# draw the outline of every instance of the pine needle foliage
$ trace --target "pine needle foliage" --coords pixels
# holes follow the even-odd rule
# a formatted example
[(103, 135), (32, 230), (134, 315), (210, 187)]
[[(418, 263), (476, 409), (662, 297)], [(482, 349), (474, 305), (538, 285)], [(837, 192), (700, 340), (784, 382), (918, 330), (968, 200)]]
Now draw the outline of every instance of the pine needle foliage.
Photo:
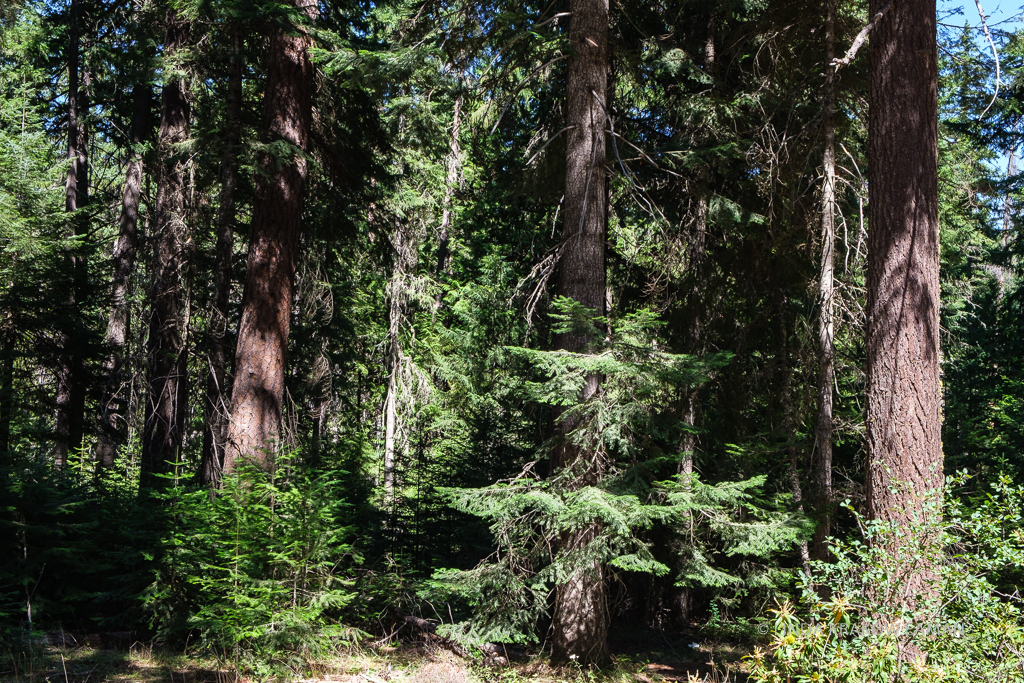
[[(537, 641), (537, 626), (547, 617), (551, 592), (585, 567), (604, 565), (619, 571), (666, 575), (671, 568), (654, 557), (647, 533), (658, 524), (687, 532), (694, 542), (686, 546), (680, 585), (723, 586), (739, 580), (714, 565), (719, 554), (764, 557), (797, 541), (806, 531), (806, 523), (782, 510), (763, 505), (756, 494), (765, 477), (716, 485), (704, 484), (694, 475), (657, 481), (658, 472), (679, 459), (667, 446), (682, 428), (672, 406), (679, 391), (698, 385), (730, 361), (728, 353), (699, 358), (664, 351), (656, 333), (661, 325), (653, 313), (644, 310), (614, 319), (599, 317), (570, 299), (555, 299), (554, 332), (586, 332), (597, 341), (589, 354), (507, 347), (506, 351), (536, 375), (523, 389), (531, 399), (561, 409), (559, 417), (575, 427), (562, 437), (583, 449), (604, 474), (594, 484), (580, 485), (580, 475), (568, 466), (542, 479), (531, 462), (515, 478), (480, 489), (447, 489), (452, 507), (488, 521), (498, 550), (472, 570), (445, 569), (436, 572), (426, 593), (455, 595), (473, 614), (463, 621), (441, 626), (441, 631), (466, 643)], [(590, 400), (578, 401), (585, 380), (595, 373), (603, 378), (601, 390)], [(587, 544), (560, 549), (560, 542), (587, 528), (595, 530)], [(544, 449), (558, 446), (555, 438)]]
[(241, 467), (237, 475), (227, 478), (215, 496), (207, 490), (176, 487), (161, 495), (173, 516), (153, 583), (147, 591), (146, 606), (159, 637), (198, 640), (199, 647), (225, 659), (241, 669), (258, 669), (266, 673), (297, 672), (360, 632), (339, 625), (336, 619), (355, 594), (346, 571), (361, 560), (350, 541), (349, 506), (338, 493), (336, 477), (302, 466), (293, 455), (280, 460), (276, 472), (265, 472), (255, 467)]

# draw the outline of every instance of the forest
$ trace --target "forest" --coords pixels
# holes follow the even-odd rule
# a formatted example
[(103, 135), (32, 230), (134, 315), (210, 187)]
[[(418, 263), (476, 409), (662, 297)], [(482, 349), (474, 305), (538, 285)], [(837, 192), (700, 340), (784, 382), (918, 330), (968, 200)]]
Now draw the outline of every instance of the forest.
[[(149, 680), (124, 663), (141, 649), (200, 661), (182, 681), (214, 680), (491, 681), (1024, 681), (1024, 253), (1020, 151), (1024, 120), (1024, 29), (988, 4), (942, 7), (929, 0), (0, 0), (0, 680), (9, 681)], [(660, 657), (677, 663), (659, 675), (648, 663)]]

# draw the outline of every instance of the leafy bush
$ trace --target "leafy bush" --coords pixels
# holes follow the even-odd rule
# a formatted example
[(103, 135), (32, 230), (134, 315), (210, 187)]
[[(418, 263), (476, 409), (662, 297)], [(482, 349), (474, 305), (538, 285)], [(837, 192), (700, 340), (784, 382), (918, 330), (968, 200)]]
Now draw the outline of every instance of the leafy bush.
[[(864, 540), (832, 541), (835, 563), (815, 563), (812, 577), (805, 583), (800, 607), (787, 603), (773, 610), (773, 639), (767, 651), (754, 652), (751, 680), (766, 683), (786, 681), (1024, 681), (1024, 607), (1019, 588), (1024, 555), (1024, 487), (1014, 487), (1006, 477), (993, 484), (990, 491), (972, 496), (955, 496), (955, 488), (967, 480), (962, 475), (947, 482), (944, 521), (936, 514), (903, 528), (861, 519)], [(912, 609), (904, 607), (907, 561), (932, 562), (939, 569)], [(904, 540), (937, 538), (933, 545)]]

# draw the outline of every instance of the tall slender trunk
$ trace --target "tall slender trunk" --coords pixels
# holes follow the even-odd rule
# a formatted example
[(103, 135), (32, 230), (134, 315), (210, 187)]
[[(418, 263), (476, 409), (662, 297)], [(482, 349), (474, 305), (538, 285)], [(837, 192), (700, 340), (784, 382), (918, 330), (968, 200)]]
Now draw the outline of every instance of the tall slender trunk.
[(127, 402), (124, 372), (125, 348), (128, 339), (130, 319), (130, 289), (139, 243), (138, 224), (143, 168), (143, 156), (140, 147), (149, 137), (152, 90), (148, 84), (137, 83), (133, 89), (133, 105), (131, 141), (134, 148), (127, 166), (123, 193), (118, 239), (113, 249), (112, 298), (105, 341), (109, 352), (103, 366), (105, 385), (101, 406), (101, 418), (97, 449), (98, 465), (103, 469), (113, 466), (119, 445), (124, 442), (121, 425), (125, 418)]
[[(834, 330), (834, 262), (836, 201), (835, 148), (835, 69), (829, 65), (826, 69), (825, 97), (823, 106), (824, 148), (823, 155), (824, 177), (821, 201), (821, 260), (819, 282), (819, 327), (818, 341), (819, 349), (818, 410), (815, 436), (816, 462), (812, 500), (813, 510), (818, 520), (812, 543), (812, 553), (815, 559), (826, 560), (829, 555), (827, 540), (831, 530), (832, 496), (833, 386), (835, 369)], [(826, 0), (826, 64), (831, 65), (835, 55), (835, 0)]]
[[(149, 296), (151, 310), (147, 349), (148, 371), (148, 396), (146, 406), (141, 467), (144, 487), (155, 485), (154, 475), (168, 471), (168, 463), (177, 461), (181, 454), (185, 421), (187, 393), (185, 330), (185, 272), (189, 262), (190, 237), (186, 222), (186, 159), (181, 148), (189, 134), (190, 110), (186, 83), (180, 76), (168, 81), (163, 87), (160, 124), (157, 143), (158, 167), (158, 188), (154, 214), (152, 280)], [(172, 10), (167, 13), (164, 55), (172, 67), (189, 40), (190, 23)]]
[[(798, 461), (796, 418), (792, 400), (792, 366), (789, 355), (788, 326), (783, 303), (780, 299), (778, 306), (780, 341), (780, 353), (779, 371), (781, 375), (781, 405), (783, 412), (783, 433), (786, 441), (787, 469), (791, 493), (798, 511), (804, 513), (803, 492), (800, 477)], [(801, 540), (798, 546), (803, 572), (810, 576), (810, 560), (809, 547), (806, 540)]]
[(236, 21), (230, 28), (231, 51), (226, 96), (224, 146), (221, 164), (221, 180), (220, 203), (217, 222), (217, 238), (214, 270), (213, 313), (208, 343), (209, 373), (207, 377), (204, 438), (199, 480), (204, 485), (216, 485), (221, 477), (229, 416), (226, 401), (230, 395), (227, 389), (227, 361), (230, 351), (230, 338), (227, 333), (228, 324), (235, 217), (236, 192), (238, 183), (238, 161), (241, 137), (242, 77), (241, 30)]
[[(937, 168), (937, 73), (936, 8), (934, 0), (902, 0), (892, 3), (870, 37), (869, 216), (867, 291), (867, 507), (870, 517), (905, 528), (926, 514), (921, 497), (942, 487), (941, 406), (939, 324), (939, 250)], [(935, 572), (926, 549), (938, 539), (899, 534), (888, 541), (906, 576), (901, 599), (911, 608), (930, 593)], [(871, 0), (871, 17), (888, 5), (886, 0)]]
[(399, 378), (404, 354), (400, 334), (404, 316), (405, 298), (405, 276), (409, 252), (406, 235), (401, 224), (397, 224), (392, 242), (395, 250), (393, 272), (388, 287), (387, 297), (388, 309), (388, 345), (386, 363), (388, 382), (384, 408), (385, 435), (383, 473), (383, 497), (384, 507), (389, 515), (393, 512), (397, 445), (399, 429), (398, 396), (400, 385)]
[[(79, 348), (83, 334), (78, 325), (77, 304), (85, 283), (85, 260), (72, 246), (66, 257), (69, 281), (65, 302), (64, 321), (56, 339), (60, 349), (57, 366), (54, 464), (61, 469), (66, 465), (69, 452), (80, 448), (83, 434), (85, 393), (83, 360)], [(86, 92), (80, 86), (80, 43), (81, 7), (78, 0), (71, 0), (69, 11), (68, 76), (68, 135), (67, 156), (69, 164), (65, 182), (65, 211), (72, 215), (69, 221), (69, 233), (77, 237), (83, 236), (87, 230), (85, 217), (74, 213), (88, 204), (88, 170), (87, 135), (83, 119), (88, 107)]]
[(460, 144), (462, 97), (458, 96), (455, 101), (454, 108), (452, 133), (447, 161), (445, 193), (442, 206), (442, 218), (439, 233), (439, 247), (438, 252), (437, 275), (440, 275), (448, 270), (450, 258), (450, 237), (449, 233), (452, 221), (452, 204), (455, 191), (459, 184), (461, 169), (461, 148)]
[[(301, 27), (296, 30), (277, 29), (272, 37), (268, 55), (268, 73), (263, 122), (266, 139), (291, 145), (296, 152), (290, 161), (276, 161), (268, 156), (262, 162), (266, 175), (260, 180), (256, 199), (236, 351), (235, 374), (224, 466), (225, 473), (231, 473), (241, 462), (250, 461), (268, 469), (273, 463), (273, 450), (281, 434), (286, 356), (296, 272), (298, 241), (307, 168), (303, 157), (311, 125), (314, 73), (309, 57), (311, 38)], [(316, 5), (293, 0), (293, 6), (302, 10), (310, 20), (316, 19)]]
[[(566, 98), (568, 130), (564, 229), (564, 250), (559, 264), (558, 293), (602, 315), (606, 312), (605, 249), (607, 219), (607, 197), (605, 125), (609, 63), (608, 46), (609, 12), (608, 0), (571, 0), (570, 47)], [(553, 616), (552, 659), (558, 663), (573, 661), (586, 665), (605, 663), (609, 657), (607, 646), (607, 615), (603, 568), (597, 561), (578, 568), (557, 588)], [(586, 449), (565, 438), (552, 454), (552, 470), (568, 470), (570, 488), (591, 485), (599, 480), (605, 467)], [(560, 539), (559, 554), (584, 547), (600, 532), (597, 521)], [(596, 341), (586, 334), (564, 333), (555, 338), (556, 348), (583, 353)], [(579, 401), (587, 401), (600, 390), (601, 378), (597, 374), (588, 377)], [(558, 428), (563, 438), (578, 426), (563, 419)]]
[[(1012, 232), (1014, 220), (1015, 206), (1012, 193), (1008, 191), (1004, 198), (1003, 204), (1002, 219), (1001, 244), (1004, 248), (1008, 245)], [(1019, 172), (1017, 164), (1017, 147), (1013, 146), (1009, 151), (1008, 155), (1006, 177), (1011, 178)], [(1005, 286), (1008, 280), (1007, 274), (1005, 272), (1000, 275), (1000, 283)]]
[[(709, 203), (707, 194), (703, 192), (698, 196), (693, 235), (689, 242), (689, 269), (696, 279), (691, 297), (697, 300), (701, 296), (699, 276), (704, 264), (705, 258), (707, 227), (709, 211)], [(704, 67), (707, 74), (713, 78), (715, 74), (716, 58), (716, 27), (717, 13), (711, 12), (707, 20), (704, 50)], [(702, 353), (701, 341), (703, 332), (703, 303), (690, 306), (693, 313), (688, 332), (688, 344), (687, 353), (694, 354)], [(688, 476), (693, 472), (695, 450), (697, 445), (696, 432), (688, 431), (683, 434), (681, 445), (681, 458), (679, 464), (679, 473)], [(692, 427), (696, 424), (697, 417), (699, 388), (691, 388), (684, 391), (681, 415), (684, 422)], [(688, 612), (689, 597), (680, 597), (680, 606), (683, 612)]]

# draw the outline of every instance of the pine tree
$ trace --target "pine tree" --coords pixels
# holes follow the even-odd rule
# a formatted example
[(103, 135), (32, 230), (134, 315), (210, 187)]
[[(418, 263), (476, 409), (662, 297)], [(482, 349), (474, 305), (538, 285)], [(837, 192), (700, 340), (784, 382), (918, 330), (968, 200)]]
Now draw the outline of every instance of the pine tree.
[[(605, 167), (605, 123), (609, 104), (607, 87), (609, 66), (608, 43), (609, 8), (606, 0), (574, 0), (570, 5), (569, 43), (573, 54), (569, 61), (566, 91), (566, 122), (568, 126), (565, 207), (562, 251), (558, 266), (558, 293), (600, 316), (605, 313), (605, 246), (607, 219), (607, 183)], [(553, 616), (552, 659), (558, 663), (603, 664), (608, 661), (607, 622), (603, 568), (593, 560), (575, 570), (557, 589)], [(606, 470), (601, 457), (567, 438), (552, 452), (552, 471), (563, 477), (569, 488), (595, 485)], [(598, 535), (597, 520), (564, 535), (559, 541), (560, 553), (579, 552)], [(583, 354), (594, 346), (593, 330), (583, 334), (574, 330), (557, 336), (555, 348)], [(586, 403), (600, 391), (601, 377), (596, 373), (588, 376), (579, 400)], [(557, 427), (561, 435), (568, 437), (578, 426), (564, 416)]]
[(289, 12), (277, 20), (296, 24), (277, 27), (270, 41), (263, 119), (264, 134), (268, 149), (261, 164), (265, 174), (257, 191), (236, 352), (234, 381), (223, 471), (230, 474), (241, 462), (252, 462), (270, 468), (281, 435), (285, 385), (285, 364), (297, 263), (297, 252), (307, 171), (306, 152), (312, 117), (313, 69), (309, 55), (311, 39), (302, 22), (315, 20), (316, 7), (296, 3), (285, 6)]
[(149, 317), (147, 348), (147, 373), (148, 395), (146, 403), (141, 465), (144, 486), (153, 486), (153, 475), (168, 471), (169, 465), (182, 457), (188, 391), (187, 370), (186, 288), (191, 242), (187, 216), (186, 156), (183, 147), (189, 135), (191, 114), (187, 81), (179, 61), (189, 46), (191, 23), (174, 9), (169, 9), (165, 19), (164, 57), (168, 73), (163, 87), (159, 128), (156, 145), (157, 163), (157, 194), (153, 220), (152, 278), (148, 295)]
[[(870, 129), (870, 222), (868, 246), (867, 331), (867, 504), (870, 516), (902, 527), (936, 511), (926, 507), (926, 497), (938, 493), (943, 481), (942, 463), (939, 366), (939, 242), (937, 154), (937, 60), (935, 3), (930, 0), (894, 3), (890, 6), (872, 0), (870, 11), (872, 18), (888, 6), (871, 35)], [(918, 545), (935, 543), (936, 539), (906, 538), (893, 550), (907, 561), (905, 594), (909, 608), (931, 591), (935, 568), (909, 559)]]

